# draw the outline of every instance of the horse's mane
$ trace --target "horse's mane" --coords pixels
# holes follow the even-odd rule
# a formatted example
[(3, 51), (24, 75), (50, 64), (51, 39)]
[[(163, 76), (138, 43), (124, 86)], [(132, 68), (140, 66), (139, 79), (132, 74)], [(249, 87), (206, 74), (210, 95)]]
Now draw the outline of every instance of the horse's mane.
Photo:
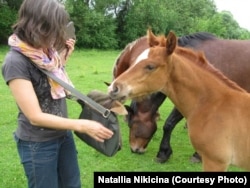
[(195, 51), (189, 48), (178, 47), (177, 53), (180, 53), (186, 56), (190, 57), (197, 60), (191, 62), (195, 63), (198, 66), (204, 69), (205, 69), (214, 75), (221, 80), (228, 86), (233, 89), (240, 91), (246, 92), (246, 90), (245, 90), (241, 87), (235, 82), (226, 77), (220, 70), (215, 67), (210, 63), (209, 62), (206, 58), (203, 52), (199, 51)]
[(193, 47), (197, 44), (203, 41), (210, 40), (214, 40), (218, 38), (214, 35), (210, 33), (204, 32), (198, 32), (193, 34), (182, 36), (183, 37), (178, 37), (178, 45), (181, 46), (186, 47), (184, 46), (189, 46)]

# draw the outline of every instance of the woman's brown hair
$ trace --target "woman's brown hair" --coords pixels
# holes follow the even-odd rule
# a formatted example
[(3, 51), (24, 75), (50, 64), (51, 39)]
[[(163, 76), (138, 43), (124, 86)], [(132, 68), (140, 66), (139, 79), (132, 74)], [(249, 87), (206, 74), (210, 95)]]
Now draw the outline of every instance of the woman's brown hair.
[(19, 16), (17, 22), (13, 26), (14, 33), (17, 34), (20, 39), (32, 46), (36, 48), (48, 48), (53, 45), (57, 50), (62, 49), (65, 45), (65, 28), (69, 20), (69, 16), (63, 5), (56, 0), (24, 0), (19, 10)]

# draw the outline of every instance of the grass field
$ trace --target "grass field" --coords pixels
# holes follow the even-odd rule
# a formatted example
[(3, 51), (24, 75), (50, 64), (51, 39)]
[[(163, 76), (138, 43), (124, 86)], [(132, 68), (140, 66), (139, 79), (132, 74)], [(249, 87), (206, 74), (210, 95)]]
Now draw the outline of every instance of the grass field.
[[(151, 141), (145, 154), (140, 155), (131, 153), (128, 141), (128, 128), (122, 117), (119, 117), (123, 142), (122, 150), (117, 153), (114, 157), (107, 157), (100, 154), (82, 142), (77, 138), (75, 138), (78, 151), (78, 155), (81, 172), (82, 184), (84, 188), (93, 188), (93, 172), (100, 171), (116, 171), (137, 172), (148, 171), (152, 172), (175, 171), (201, 171), (201, 164), (192, 164), (189, 160), (194, 151), (188, 139), (187, 131), (184, 127), (185, 121), (181, 121), (174, 130), (171, 138), (171, 142), (174, 152), (169, 161), (163, 164), (156, 163), (154, 159), (158, 150), (162, 135), (162, 127), (166, 118), (174, 105), (167, 99), (160, 108), (161, 118), (158, 123), (158, 129)], [(0, 130), (1, 134), (0, 141), (0, 172), (1, 176), (0, 181), (0, 188), (22, 188), (27, 187), (25, 178), (22, 167), (20, 163), (15, 144), (12, 138), (12, 135), (16, 128), (16, 123), (17, 109), (9, 90), (1, 76), (0, 83)], [(112, 69), (115, 61), (120, 52), (116, 51), (79, 50), (75, 50), (67, 65), (68, 73), (76, 88), (85, 94), (94, 89), (106, 92), (107, 88), (103, 81), (110, 82), (112, 79)], [(69, 115), (72, 118), (78, 118), (81, 110), (79, 105), (72, 101), (68, 101)], [(4, 47), (0, 47), (0, 65), (2, 65), (3, 59), (8, 49)], [(239, 171), (241, 170), (231, 166), (230, 171)]]

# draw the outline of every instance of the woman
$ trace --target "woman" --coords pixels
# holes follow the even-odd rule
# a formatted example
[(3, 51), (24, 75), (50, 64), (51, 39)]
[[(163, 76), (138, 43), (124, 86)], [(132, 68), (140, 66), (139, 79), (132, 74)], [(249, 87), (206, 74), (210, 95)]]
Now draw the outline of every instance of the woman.
[[(13, 33), (9, 38), (10, 51), (6, 55), (2, 69), (3, 76), (18, 106), (18, 125), (14, 135), (17, 145), (18, 152), (28, 181), (28, 187), (45, 188), (53, 187), (54, 188), (62, 187), (66, 188), (81, 187), (80, 174), (77, 159), (77, 153), (71, 130), (86, 133), (98, 141), (102, 142), (112, 137), (114, 133), (97, 122), (89, 120), (79, 119), (71, 119), (67, 118), (66, 98), (68, 93), (59, 85), (46, 77), (37, 67), (45, 69), (51, 72), (71, 85), (70, 79), (68, 78), (64, 68), (65, 62), (74, 49), (75, 40), (71, 39), (66, 40), (66, 26), (69, 21), (69, 16), (62, 5), (55, 0), (24, 0), (20, 8), (18, 20), (13, 26)], [(59, 57), (57, 51), (62, 51)]]

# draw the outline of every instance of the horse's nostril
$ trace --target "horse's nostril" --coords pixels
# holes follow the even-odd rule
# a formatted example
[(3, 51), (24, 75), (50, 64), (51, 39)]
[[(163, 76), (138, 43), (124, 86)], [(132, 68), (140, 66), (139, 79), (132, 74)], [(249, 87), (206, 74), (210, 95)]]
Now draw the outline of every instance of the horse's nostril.
[(132, 148), (130, 149), (132, 153), (139, 154), (143, 154), (144, 152), (142, 150), (141, 152), (139, 148), (133, 149)]
[(122, 103), (124, 103), (126, 99), (126, 96), (124, 95), (122, 95), (122, 86), (117, 84), (112, 84), (112, 85), (108, 87), (108, 93), (109, 95), (112, 99), (120, 101)]
[(119, 88), (117, 86), (113, 86), (110, 90), (110, 92), (109, 92), (111, 97), (113, 98), (116, 97), (119, 91)]
[(108, 92), (111, 98), (114, 98), (115, 97), (118, 90), (118, 88), (116, 86), (112, 85), (111, 84), (108, 88)]
[(112, 90), (113, 94), (117, 94), (119, 90), (120, 89), (116, 86), (113, 87), (113, 92)]

